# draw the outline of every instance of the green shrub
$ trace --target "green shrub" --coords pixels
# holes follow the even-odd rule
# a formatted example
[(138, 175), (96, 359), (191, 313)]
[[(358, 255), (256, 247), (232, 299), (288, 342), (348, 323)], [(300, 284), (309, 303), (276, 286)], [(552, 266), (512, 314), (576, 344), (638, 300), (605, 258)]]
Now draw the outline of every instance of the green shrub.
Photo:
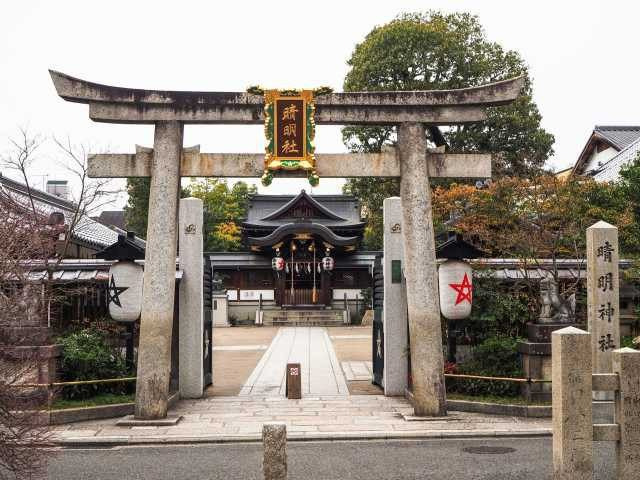
[[(493, 377), (522, 377), (521, 361), (517, 346), (522, 339), (502, 336), (488, 337), (474, 349), (474, 358), (456, 366), (456, 373)], [(447, 391), (472, 395), (515, 396), (519, 394), (521, 384), (513, 382), (447, 378)]]
[(639, 346), (633, 343), (634, 337), (631, 335), (627, 336), (625, 336), (621, 337), (621, 348), (627, 347), (630, 348), (637, 349)]
[[(93, 329), (84, 329), (62, 337), (58, 340), (62, 346), (61, 365), (61, 375), (62, 381), (94, 380), (125, 377), (130, 375), (124, 357), (108, 344), (105, 333)], [(62, 389), (62, 396), (66, 399), (80, 399), (89, 398), (95, 395), (107, 393), (118, 394), (126, 393), (133, 388), (131, 383), (113, 383), (105, 384), (68, 386)]]
[(535, 318), (535, 299), (524, 285), (508, 284), (479, 274), (474, 278), (473, 305), (470, 317), (459, 322), (457, 328), (461, 333), (460, 343), (476, 345), (488, 338), (495, 336), (501, 337), (517, 337), (526, 335), (526, 324)]

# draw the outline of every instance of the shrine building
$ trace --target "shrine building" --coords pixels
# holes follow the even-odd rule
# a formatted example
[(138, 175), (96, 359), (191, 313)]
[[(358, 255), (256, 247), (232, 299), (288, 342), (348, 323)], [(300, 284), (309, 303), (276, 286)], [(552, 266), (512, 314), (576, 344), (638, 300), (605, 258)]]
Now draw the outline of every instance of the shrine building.
[(264, 324), (279, 323), (294, 323), (291, 319), (316, 320), (320, 323), (339, 323), (362, 308), (363, 290), (372, 287), (372, 273), (375, 257), (381, 253), (362, 251), (361, 245), (365, 224), (361, 217), (360, 203), (355, 197), (344, 195), (311, 195), (303, 190), (297, 195), (255, 195), (251, 198), (246, 219), (242, 225), (242, 237), (246, 252), (216, 252), (207, 254), (214, 276), (222, 280), (228, 300), (228, 318), (232, 324), (254, 322), (257, 310), (263, 311)]

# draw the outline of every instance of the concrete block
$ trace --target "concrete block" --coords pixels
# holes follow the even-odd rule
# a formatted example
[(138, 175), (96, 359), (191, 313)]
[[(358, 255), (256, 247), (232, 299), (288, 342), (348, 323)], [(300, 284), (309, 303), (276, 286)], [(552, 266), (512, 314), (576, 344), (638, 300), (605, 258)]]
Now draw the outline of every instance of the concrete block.
[(213, 327), (229, 327), (230, 325), (229, 321), (228, 302), (227, 293), (215, 293), (212, 295), (213, 315)]

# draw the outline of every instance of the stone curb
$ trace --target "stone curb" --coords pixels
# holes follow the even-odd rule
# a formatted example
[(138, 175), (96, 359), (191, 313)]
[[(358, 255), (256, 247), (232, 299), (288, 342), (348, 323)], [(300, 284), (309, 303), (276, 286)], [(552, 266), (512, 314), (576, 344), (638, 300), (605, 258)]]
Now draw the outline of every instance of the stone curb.
[[(295, 433), (287, 436), (287, 441), (292, 442), (323, 441), (352, 441), (375, 440), (410, 440), (433, 439), (495, 438), (534, 437), (549, 437), (553, 434), (551, 428), (541, 428), (539, 429), (505, 430), (484, 430), (470, 431), (452, 430), (448, 431), (404, 432), (395, 431), (381, 432), (335, 432), (300, 434)], [(137, 436), (72, 437), (55, 439), (54, 442), (57, 446), (69, 448), (94, 447), (106, 447), (144, 445), (206, 444), (241, 443), (262, 442), (261, 434), (252, 435), (219, 435), (151, 436), (147, 437)]]
[[(47, 413), (45, 422), (54, 425), (73, 423), (83, 421), (120, 417), (133, 414), (135, 403), (130, 403), (108, 405), (67, 409), (53, 410)], [(453, 411), (467, 412), (535, 418), (551, 418), (551, 406), (532, 406), (499, 404), (460, 400), (447, 400), (448, 408)], [(173, 395), (169, 401), (170, 406), (174, 405), (178, 399), (177, 395)]]
[[(52, 410), (43, 413), (43, 417), (49, 425), (60, 425), (78, 422), (121, 417), (133, 414), (135, 407), (135, 403), (131, 402), (129, 403), (124, 403), (85, 407)], [(169, 407), (175, 406), (179, 399), (178, 393), (174, 393), (169, 396), (168, 403)]]
[(551, 405), (529, 405), (503, 404), (462, 400), (447, 399), (447, 408), (454, 411), (480, 413), (496, 415), (515, 416), (529, 418), (552, 418), (552, 409)]

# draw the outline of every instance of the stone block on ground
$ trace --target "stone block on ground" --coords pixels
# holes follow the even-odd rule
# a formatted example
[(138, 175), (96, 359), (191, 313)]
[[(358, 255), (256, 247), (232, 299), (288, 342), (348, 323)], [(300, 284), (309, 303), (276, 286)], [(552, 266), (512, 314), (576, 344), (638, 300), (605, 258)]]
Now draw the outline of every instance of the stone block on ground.
[(554, 479), (560, 480), (569, 479), (578, 479), (591, 480), (593, 468), (592, 450), (593, 446), (592, 396), (591, 338), (588, 332), (572, 327), (568, 327), (552, 333), (552, 371), (553, 389), (552, 394), (553, 416), (553, 461)]
[(286, 446), (287, 428), (284, 423), (268, 423), (263, 425), (262, 429), (263, 453), (263, 470), (264, 480), (287, 480), (287, 457)]
[(619, 425), (620, 439), (616, 447), (617, 467), (617, 479), (622, 480), (640, 479), (640, 351), (629, 348), (623, 348), (613, 351), (613, 370), (620, 375), (620, 388), (616, 393), (616, 421)]

